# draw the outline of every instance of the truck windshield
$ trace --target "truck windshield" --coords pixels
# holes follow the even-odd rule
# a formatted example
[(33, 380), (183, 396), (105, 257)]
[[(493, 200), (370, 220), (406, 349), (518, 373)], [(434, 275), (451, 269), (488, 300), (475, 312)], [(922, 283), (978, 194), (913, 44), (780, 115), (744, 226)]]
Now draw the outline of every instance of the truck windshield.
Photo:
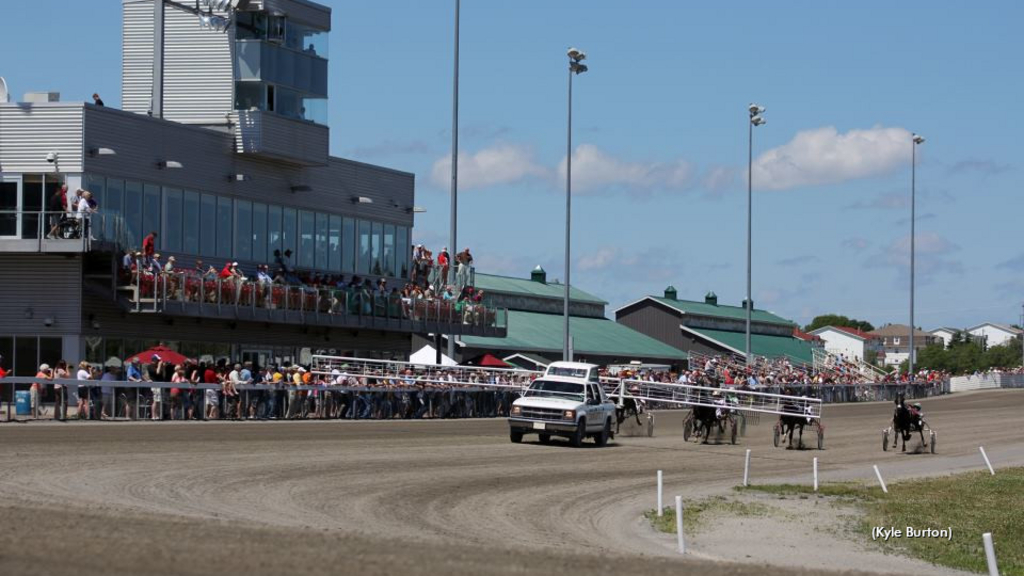
[(547, 370), (546, 375), (551, 376), (561, 376), (579, 378), (587, 378), (589, 370), (585, 368), (581, 368), (561, 366), (550, 366)]
[(558, 397), (584, 401), (584, 388), (582, 384), (567, 382), (556, 381), (536, 380), (526, 392), (526, 396), (553, 397)]

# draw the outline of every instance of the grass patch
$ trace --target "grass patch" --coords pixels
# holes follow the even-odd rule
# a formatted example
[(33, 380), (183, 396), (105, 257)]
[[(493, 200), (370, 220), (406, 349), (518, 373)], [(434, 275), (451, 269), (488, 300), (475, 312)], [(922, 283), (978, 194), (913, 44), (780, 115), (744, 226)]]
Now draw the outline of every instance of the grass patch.
[(908, 526), (917, 529), (951, 529), (952, 540), (925, 538), (894, 538), (882, 544), (886, 548), (899, 550), (931, 563), (974, 572), (986, 572), (987, 568), (981, 535), (986, 531), (993, 534), (1000, 573), (1006, 576), (1024, 576), (1024, 468), (1000, 469), (994, 477), (986, 471), (934, 478), (890, 483), (887, 495), (878, 486), (849, 483), (828, 483), (820, 485), (818, 494), (809, 486), (787, 484), (750, 486), (736, 490), (776, 494), (781, 497), (822, 498), (838, 499), (855, 504), (865, 513), (855, 529), (869, 539), (875, 526), (882, 526), (905, 530)]
[[(683, 521), (685, 533), (695, 532), (707, 519), (725, 515), (730, 516), (752, 517), (765, 516), (777, 509), (768, 505), (755, 502), (743, 502), (729, 499), (722, 496), (718, 496), (700, 500), (684, 501)], [(676, 515), (674, 505), (663, 508), (663, 515), (658, 517), (655, 509), (645, 512), (644, 517), (648, 519), (656, 530), (667, 533), (676, 534)]]

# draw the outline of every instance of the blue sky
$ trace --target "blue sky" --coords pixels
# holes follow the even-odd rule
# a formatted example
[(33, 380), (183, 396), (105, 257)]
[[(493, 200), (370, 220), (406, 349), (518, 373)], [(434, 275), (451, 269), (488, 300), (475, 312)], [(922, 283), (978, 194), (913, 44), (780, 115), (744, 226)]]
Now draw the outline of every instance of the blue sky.
[[(929, 139), (918, 151), (918, 325), (968, 326), (984, 321), (1017, 322), (1024, 293), (1020, 145), (1015, 129), (1024, 91), (1018, 62), (1024, 43), (1016, 27), (1024, 15), (1021, 2), (827, 2), (517, 1), (463, 0), (462, 13), (460, 248), (471, 246), (482, 270), (524, 277), (538, 263), (554, 278), (562, 278), (566, 93), (566, 47), (586, 49), (590, 72), (575, 79), (573, 283), (618, 305), (675, 285), (681, 297), (697, 299), (714, 289), (721, 302), (739, 304), (745, 294), (746, 105), (753, 100), (767, 107), (767, 124), (754, 132), (754, 304), (804, 323), (819, 313), (840, 313), (879, 323), (907, 321), (910, 158), (910, 131)], [(368, 0), (356, 2), (326, 1), (334, 10), (330, 51), (332, 154), (410, 171), (417, 175), (417, 202), (429, 211), (417, 217), (416, 236), (427, 245), (447, 244), (452, 72), (452, 1)], [(41, 0), (4, 5), (0, 68), (16, 96), (28, 90), (59, 90), (65, 100), (85, 100), (96, 90), (115, 107), (120, 101), (120, 1), (70, 2)]]

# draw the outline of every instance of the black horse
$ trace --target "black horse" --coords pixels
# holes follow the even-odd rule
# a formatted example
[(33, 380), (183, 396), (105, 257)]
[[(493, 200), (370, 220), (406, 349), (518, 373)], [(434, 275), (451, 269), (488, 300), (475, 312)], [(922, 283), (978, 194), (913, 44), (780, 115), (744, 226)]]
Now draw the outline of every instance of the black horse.
[(779, 424), (781, 427), (783, 437), (788, 436), (788, 448), (793, 449), (793, 435), (796, 430), (799, 430), (797, 447), (804, 447), (802, 439), (804, 428), (808, 423), (808, 418), (801, 413), (800, 407), (796, 402), (790, 401), (783, 404), (783, 410), (786, 414), (780, 415)]
[(644, 411), (642, 403), (635, 398), (629, 397), (621, 398), (616, 407), (616, 415), (617, 419), (616, 434), (620, 432), (621, 424), (630, 417), (634, 417), (638, 426), (642, 425), (640, 416)]
[(917, 408), (908, 407), (905, 402), (905, 394), (900, 392), (895, 401), (896, 407), (894, 411), (893, 422), (893, 428), (896, 433), (893, 437), (893, 450), (897, 446), (900, 436), (902, 436), (903, 442), (902, 452), (906, 452), (906, 443), (911, 437), (913, 432), (918, 432), (921, 439), (922, 447), (928, 447), (923, 432), (926, 424), (924, 420), (923, 415)]

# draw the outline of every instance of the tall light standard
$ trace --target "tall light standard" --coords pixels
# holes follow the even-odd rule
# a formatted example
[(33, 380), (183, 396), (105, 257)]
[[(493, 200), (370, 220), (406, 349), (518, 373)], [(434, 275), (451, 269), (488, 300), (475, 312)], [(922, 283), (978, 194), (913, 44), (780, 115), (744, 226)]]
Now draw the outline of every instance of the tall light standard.
[(572, 360), (570, 348), (570, 251), (571, 229), (571, 165), (572, 143), (572, 96), (573, 76), (587, 71), (588, 67), (580, 62), (586, 58), (585, 52), (575, 48), (570, 48), (567, 53), (569, 59), (568, 90), (568, 111), (566, 173), (566, 214), (565, 237), (565, 276), (563, 313), (564, 317), (564, 329), (563, 360), (568, 361)]
[(915, 247), (916, 207), (916, 147), (926, 140), (915, 132), (912, 136), (912, 181), (911, 194), (910, 269), (910, 312), (908, 376), (910, 384), (914, 382), (915, 366), (914, 334), (915, 330), (914, 312), (915, 284)]
[(752, 141), (753, 127), (763, 125), (766, 121), (763, 116), (766, 109), (759, 105), (751, 103), (748, 107), (750, 121), (748, 127), (749, 136), (748, 157), (748, 199), (747, 222), (747, 270), (746, 299), (744, 304), (746, 316), (745, 341), (746, 362), (749, 367), (752, 357), (751, 338), (752, 296), (751, 288), (752, 282)]
[[(452, 138), (451, 183), (450, 187), (451, 193), (450, 222), (450, 254), (458, 252), (457, 245), (457, 203), (458, 181), (458, 139), (459, 97), (459, 48), (460, 0), (455, 0), (454, 45), (454, 59), (452, 121)], [(455, 335), (449, 335), (448, 342), (448, 354), (450, 358), (455, 358)], [(453, 274), (455, 267), (449, 261), (449, 275)], [(447, 277), (444, 282), (450, 282)]]

